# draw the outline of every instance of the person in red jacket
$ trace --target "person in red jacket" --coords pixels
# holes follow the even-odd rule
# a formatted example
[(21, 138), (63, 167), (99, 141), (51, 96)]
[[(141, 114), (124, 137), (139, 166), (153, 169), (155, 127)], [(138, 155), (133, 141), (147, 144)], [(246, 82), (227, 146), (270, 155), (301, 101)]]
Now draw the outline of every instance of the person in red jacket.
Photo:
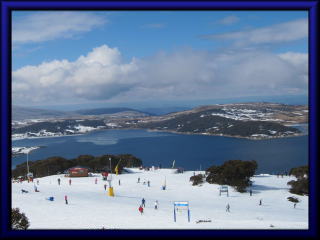
[(67, 194), (66, 196), (65, 194), (65, 203), (68, 204)]
[(140, 204), (139, 211), (141, 214), (142, 216), (143, 212), (143, 208)]

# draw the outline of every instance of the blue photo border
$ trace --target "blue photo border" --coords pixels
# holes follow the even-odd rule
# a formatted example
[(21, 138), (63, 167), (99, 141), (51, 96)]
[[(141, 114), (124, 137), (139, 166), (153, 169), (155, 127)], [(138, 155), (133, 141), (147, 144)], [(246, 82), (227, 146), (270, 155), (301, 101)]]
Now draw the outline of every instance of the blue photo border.
[[(61, 237), (86, 237), (113, 236), (117, 237), (126, 236), (130, 237), (135, 236), (141, 236), (160, 237), (165, 236), (180, 237), (220, 236), (239, 237), (251, 237), (255, 236), (270, 237), (278, 236), (283, 237), (287, 236), (296, 237), (314, 237), (318, 235), (317, 226), (317, 193), (316, 189), (317, 177), (317, 128), (316, 123), (318, 122), (316, 101), (317, 93), (317, 81), (318, 72), (316, 65), (318, 59), (317, 50), (317, 43), (319, 43), (317, 26), (318, 12), (319, 10), (318, 1), (226, 1), (222, 2), (214, 1), (206, 2), (202, 1), (174, 2), (141, 2), (115, 1), (111, 2), (101, 1), (79, 1), (75, 2), (69, 1), (1, 1), (1, 120), (1, 213), (0, 237), (23, 237), (27, 236), (32, 237), (40, 236)], [(309, 14), (309, 128), (309, 158), (310, 180), (309, 215), (309, 230), (303, 230), (188, 230), (108, 230), (104, 231), (98, 230), (40, 230), (14, 231), (10, 229), (11, 195), (11, 10), (307, 10)]]

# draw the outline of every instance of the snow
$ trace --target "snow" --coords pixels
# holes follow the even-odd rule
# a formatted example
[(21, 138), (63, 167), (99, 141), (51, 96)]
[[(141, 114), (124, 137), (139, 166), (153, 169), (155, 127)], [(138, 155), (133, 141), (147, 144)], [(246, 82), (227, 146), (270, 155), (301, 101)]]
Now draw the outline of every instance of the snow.
[(25, 154), (30, 153), (30, 152), (39, 148), (41, 147), (36, 146), (34, 147), (12, 147), (12, 153), (17, 154)]
[(106, 126), (111, 127), (118, 127), (119, 125), (115, 123), (107, 123)]
[(78, 130), (79, 133), (85, 133), (96, 129), (96, 128), (88, 126), (76, 125), (78, 126), (73, 127)]
[[(69, 178), (62, 175), (57, 175), (39, 178), (38, 192), (34, 192), (34, 182), (12, 183), (12, 207), (19, 207), (21, 211), (25, 213), (30, 222), (30, 229), (103, 229), (163, 229), (308, 229), (308, 197), (295, 195), (288, 192), (287, 182), (294, 179), (294, 177), (283, 176), (283, 178), (266, 174), (253, 177), (253, 197), (246, 193), (239, 193), (229, 186), (229, 198), (225, 194), (219, 196), (219, 185), (205, 183), (200, 186), (192, 186), (189, 179), (195, 172), (189, 171), (176, 175), (172, 169), (160, 169), (148, 171), (130, 168), (128, 174), (112, 175), (115, 197), (110, 197), (103, 187), (104, 183), (100, 174), (96, 174), (92, 177), (72, 178), (72, 185), (68, 185)], [(190, 205), (190, 223), (188, 220), (186, 211), (177, 213), (177, 222), (173, 218), (173, 205), (174, 201), (188, 201)], [(146, 201), (146, 206), (143, 215), (139, 214), (138, 208), (143, 197)], [(290, 196), (298, 197), (300, 201), (294, 209), (292, 203), (286, 199)], [(158, 210), (154, 210), (154, 202), (158, 200)], [(65, 205), (64, 198), (67, 194), (69, 203)], [(29, 190), (29, 193), (21, 194), (21, 189)], [(166, 190), (160, 189), (166, 180)], [(230, 206), (230, 212), (225, 211), (228, 202)], [(45, 200), (51, 196), (55, 197), (54, 201)], [(57, 184), (57, 178), (61, 178), (61, 186)], [(142, 183), (150, 180), (150, 187)], [(262, 206), (259, 206), (259, 199), (262, 199)], [(136, 183), (139, 176), (141, 183)], [(118, 185), (118, 180), (121, 180), (121, 186)], [(98, 184), (94, 183), (97, 176)]]

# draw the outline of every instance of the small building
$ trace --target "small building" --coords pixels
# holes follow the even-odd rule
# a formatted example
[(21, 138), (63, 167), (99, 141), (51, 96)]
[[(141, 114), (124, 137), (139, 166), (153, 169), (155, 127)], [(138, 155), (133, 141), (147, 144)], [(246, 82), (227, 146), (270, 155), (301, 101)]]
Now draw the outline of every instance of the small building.
[(88, 177), (88, 175), (89, 169), (85, 167), (77, 166), (69, 169), (68, 168), (69, 177)]

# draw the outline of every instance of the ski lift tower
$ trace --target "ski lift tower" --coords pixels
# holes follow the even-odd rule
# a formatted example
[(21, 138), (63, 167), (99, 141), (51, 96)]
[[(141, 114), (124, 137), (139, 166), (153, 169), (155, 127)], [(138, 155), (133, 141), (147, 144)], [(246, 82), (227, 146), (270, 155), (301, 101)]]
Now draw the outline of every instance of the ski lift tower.
[(112, 185), (112, 175), (111, 162), (111, 158), (109, 158), (110, 168), (110, 178), (109, 175), (107, 180), (109, 184), (108, 195), (114, 197), (114, 193)]
[(33, 179), (33, 172), (32, 174), (29, 170), (28, 159), (28, 151), (27, 154), (27, 177), (29, 181), (32, 177)]

